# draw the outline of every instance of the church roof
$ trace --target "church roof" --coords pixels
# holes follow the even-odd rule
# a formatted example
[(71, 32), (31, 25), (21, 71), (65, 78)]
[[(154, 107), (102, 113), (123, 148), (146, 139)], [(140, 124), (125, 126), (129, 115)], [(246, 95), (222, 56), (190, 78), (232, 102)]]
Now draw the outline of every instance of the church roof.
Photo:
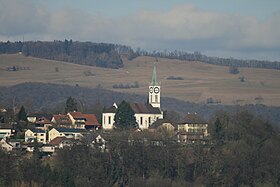
[(154, 86), (158, 86), (159, 85), (157, 81), (157, 75), (156, 70), (156, 66), (154, 66), (153, 71), (151, 85)]
[(154, 108), (151, 104), (145, 103), (130, 103), (130, 107), (131, 107), (135, 114), (161, 114), (161, 110), (159, 108), (155, 107)]
[(115, 113), (116, 111), (116, 107), (114, 106), (112, 106), (109, 108), (104, 109), (104, 113)]

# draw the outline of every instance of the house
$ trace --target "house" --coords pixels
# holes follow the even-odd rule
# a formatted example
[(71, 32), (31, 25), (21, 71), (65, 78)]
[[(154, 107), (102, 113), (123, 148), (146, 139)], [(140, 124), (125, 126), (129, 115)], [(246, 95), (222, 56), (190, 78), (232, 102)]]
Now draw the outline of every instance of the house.
[(178, 132), (198, 133), (203, 133), (203, 134), (205, 137), (209, 135), (208, 128), (208, 123), (200, 116), (196, 113), (188, 113), (183, 121), (177, 124)]
[(66, 128), (73, 128), (72, 122), (69, 117), (68, 115), (59, 114), (57, 115), (53, 115), (51, 122), (57, 126), (55, 127)]
[[(148, 102), (146, 103), (130, 103), (130, 107), (131, 107), (135, 114), (136, 121), (140, 129), (148, 129), (150, 125), (159, 119), (163, 119), (163, 113), (160, 107), (160, 94), (161, 94), (159, 82), (157, 80), (156, 67), (154, 66), (152, 77), (152, 80), (149, 86), (148, 95)], [(115, 104), (110, 108), (106, 110), (102, 113), (102, 125), (103, 129), (107, 130), (108, 129), (109, 130), (114, 128), (114, 119), (117, 108), (116, 104)]]
[(41, 114), (37, 113), (35, 114), (28, 114), (27, 117), (27, 121), (31, 123), (35, 123), (37, 119), (38, 120), (39, 118), (43, 118), (43, 117), (49, 120), (51, 120), (52, 116), (53, 115), (47, 114)]
[(47, 142), (47, 134), (44, 130), (38, 129), (27, 129), (29, 130), (25, 131), (25, 142), (34, 142), (35, 138), (39, 144), (40, 143), (46, 144)]
[(49, 144), (50, 145), (54, 146), (57, 149), (62, 149), (66, 147), (69, 147), (73, 146), (74, 142), (75, 143), (74, 139), (70, 139), (63, 136), (58, 136), (60, 137), (57, 137), (50, 141)]
[(46, 153), (45, 154), (49, 155), (55, 152), (55, 147), (52, 145), (43, 145), (40, 149), (39, 147), (39, 151), (42, 153)]
[(93, 135), (93, 141), (91, 142), (94, 146), (95, 145), (103, 151), (106, 149), (106, 141), (101, 134), (95, 133)]
[(178, 143), (188, 144), (189, 143), (197, 143), (195, 142), (205, 143), (206, 140), (204, 136), (204, 133), (200, 132), (195, 133), (193, 132), (185, 132), (181, 131), (183, 132), (178, 132), (177, 137)]
[(48, 134), (49, 136), (49, 141), (51, 141), (57, 137), (64, 137), (73, 139), (78, 140), (76, 139), (81, 139), (84, 135), (88, 133), (89, 132), (83, 129), (79, 129), (63, 128), (54, 128), (50, 130)]
[(171, 121), (163, 119), (160, 119), (156, 121), (149, 127), (149, 131), (152, 132), (166, 132), (172, 134), (174, 134), (175, 131), (175, 127), (173, 126)]
[(71, 121), (74, 128), (81, 129), (93, 129), (100, 128), (101, 126), (98, 121), (95, 115), (93, 114), (84, 114), (80, 112), (69, 112), (67, 115)]
[(3, 138), (0, 142), (1, 149), (8, 152), (13, 150), (13, 146), (8, 142), (6, 138)]
[(11, 151), (18, 149), (21, 149), (21, 142), (17, 140), (11, 140), (10, 138), (10, 140), (5, 137), (6, 138), (3, 138), (0, 142), (0, 146), (2, 149), (3, 150), (8, 152)]
[(49, 129), (47, 128), (53, 125), (51, 123), (50, 120), (45, 117), (38, 117), (40, 118), (36, 118), (35, 122), (34, 122), (36, 130), (37, 129), (39, 129), (45, 131)]
[(12, 136), (15, 132), (16, 131), (10, 128), (0, 128), (0, 139), (6, 137), (8, 137)]

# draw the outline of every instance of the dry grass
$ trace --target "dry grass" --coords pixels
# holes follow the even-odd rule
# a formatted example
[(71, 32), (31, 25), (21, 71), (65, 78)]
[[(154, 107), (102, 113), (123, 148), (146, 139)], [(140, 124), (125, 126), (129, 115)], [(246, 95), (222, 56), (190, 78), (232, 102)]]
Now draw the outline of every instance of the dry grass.
[[(1, 86), (8, 86), (26, 82), (38, 82), (77, 85), (87, 87), (95, 87), (99, 84), (108, 89), (113, 89), (111, 85), (122, 83), (127, 83), (132, 84), (137, 81), (140, 85), (140, 88), (126, 89), (122, 90), (114, 89), (116, 91), (132, 93), (146, 94), (148, 84), (151, 79), (152, 69), (155, 62), (157, 66), (158, 79), (161, 83), (162, 87), (162, 96), (175, 98), (187, 101), (201, 102), (205, 102), (207, 98), (212, 98), (215, 100), (219, 100), (224, 104), (233, 104), (237, 103), (242, 104), (256, 103), (255, 97), (261, 97), (264, 99), (260, 103), (268, 105), (280, 106), (280, 72), (276, 70), (272, 70), (248, 68), (239, 68), (241, 74), (233, 75), (228, 73), (228, 67), (218, 66), (197, 62), (193, 62), (165, 59), (159, 59), (156, 63), (155, 58), (149, 57), (140, 57), (130, 61), (124, 60), (125, 67), (121, 69), (110, 69), (87, 66), (28, 57), (17, 54), (18, 55), (0, 55), (0, 78)], [(26, 70), (11, 72), (4, 70), (10, 66), (30, 67), (32, 70)], [(166, 80), (170, 76), (182, 77), (185, 80)], [(84, 71), (90, 71), (96, 76), (85, 76)], [(243, 84), (238, 78), (243, 75), (246, 81)], [(59, 72), (54, 71), (57, 67)]]

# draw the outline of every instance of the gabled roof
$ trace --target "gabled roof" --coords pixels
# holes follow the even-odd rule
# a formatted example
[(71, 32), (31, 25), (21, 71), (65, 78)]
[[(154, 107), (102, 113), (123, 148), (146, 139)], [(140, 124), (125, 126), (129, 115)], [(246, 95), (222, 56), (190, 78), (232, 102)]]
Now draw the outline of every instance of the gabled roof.
[(41, 118), (37, 118), (35, 122), (37, 124), (50, 124), (50, 120), (45, 117), (39, 117)]
[(179, 124), (204, 124), (208, 123), (204, 120), (204, 118), (200, 116), (196, 113), (188, 113), (185, 117), (183, 121), (178, 123)]
[(58, 145), (64, 140), (68, 138), (65, 137), (57, 137), (55, 138), (48, 143), (51, 145)]
[(75, 119), (85, 119), (84, 113), (83, 115), (81, 112), (69, 112), (70, 115)]
[(159, 108), (155, 107), (154, 108), (151, 104), (145, 103), (130, 103), (130, 107), (131, 107), (135, 114), (161, 114), (161, 112)]
[(155, 129), (159, 127), (164, 123), (168, 123), (172, 124), (173, 123), (169, 120), (163, 119), (158, 119), (158, 120), (151, 124), (149, 128), (154, 129)]
[(40, 129), (27, 129), (33, 132), (34, 133), (45, 133), (45, 131)]
[(76, 133), (83, 133), (88, 132), (86, 130), (82, 129), (67, 128), (55, 128), (58, 132), (62, 132), (62, 133), (66, 132), (67, 134), (67, 132)]
[(115, 113), (116, 111), (116, 107), (115, 106), (111, 106), (111, 107), (104, 110), (104, 113)]
[(87, 127), (89, 125), (100, 126), (100, 125), (95, 115), (93, 114), (83, 114), (83, 115), (85, 118), (86, 119), (85, 124)]
[(49, 120), (51, 120), (52, 116), (52, 114), (44, 114), (37, 113), (33, 114), (28, 114), (27, 117), (34, 117), (39, 118), (44, 117), (48, 119)]
[(71, 123), (71, 121), (68, 115), (58, 114), (57, 115), (53, 115), (53, 117), (57, 124), (58, 123)]

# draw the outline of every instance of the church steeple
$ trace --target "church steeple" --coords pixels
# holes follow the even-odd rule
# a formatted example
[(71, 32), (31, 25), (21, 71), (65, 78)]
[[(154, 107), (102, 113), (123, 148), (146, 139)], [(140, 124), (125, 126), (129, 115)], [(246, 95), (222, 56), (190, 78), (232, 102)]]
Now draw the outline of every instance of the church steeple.
[(158, 86), (157, 77), (156, 70), (156, 66), (154, 65), (152, 77), (151, 85), (154, 86)]
[(149, 105), (150, 103), (153, 107), (157, 107), (160, 108), (160, 86), (157, 80), (156, 66), (154, 65), (152, 76), (152, 80), (149, 87)]

